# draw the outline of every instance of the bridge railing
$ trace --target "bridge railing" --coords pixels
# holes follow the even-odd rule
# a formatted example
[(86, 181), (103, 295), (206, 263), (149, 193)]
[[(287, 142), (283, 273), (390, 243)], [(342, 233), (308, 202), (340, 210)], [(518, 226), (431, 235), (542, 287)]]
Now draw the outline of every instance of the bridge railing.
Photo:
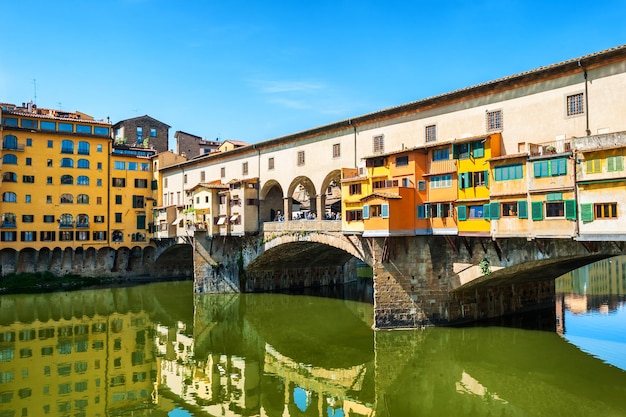
[(289, 221), (283, 221), (263, 222), (263, 232), (285, 232), (308, 231), (314, 232), (319, 231), (336, 232), (341, 231), (342, 223), (340, 220), (293, 220)]

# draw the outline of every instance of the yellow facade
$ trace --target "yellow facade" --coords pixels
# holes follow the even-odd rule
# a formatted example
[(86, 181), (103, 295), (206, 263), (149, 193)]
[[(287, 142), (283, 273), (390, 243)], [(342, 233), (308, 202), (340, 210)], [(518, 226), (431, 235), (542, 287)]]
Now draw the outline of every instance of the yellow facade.
[(108, 244), (107, 225), (107, 210), (108, 162), (110, 147), (110, 122), (96, 121), (83, 114), (61, 112), (39, 109), (30, 104), (24, 108), (5, 106), (2, 112), (0, 135), (3, 141), (0, 170), (2, 174), (0, 211), (2, 215), (0, 239), (4, 248), (22, 249), (99, 247)]
[(455, 141), (453, 155), (458, 161), (457, 169), (458, 187), (458, 198), (456, 204), (459, 235), (472, 236), (490, 236), (490, 221), (484, 217), (484, 205), (489, 202), (490, 195), (489, 188), (489, 160), (500, 155), (501, 134), (497, 134)]
[(370, 181), (365, 173), (359, 173), (359, 169), (353, 168), (343, 168), (341, 173), (342, 177), (341, 184), (342, 206), (342, 230), (346, 233), (363, 233), (364, 227), (362, 215), (363, 204), (360, 200), (371, 192)]
[(427, 182), (428, 200), (423, 209), (424, 217), (428, 219), (429, 223), (429, 228), (432, 234), (450, 235), (458, 233), (457, 219), (454, 213), (454, 202), (458, 199), (457, 165), (457, 160), (453, 158), (452, 147), (450, 143), (433, 146), (428, 152), (428, 167), (427, 172), (424, 176)]
[(150, 159), (153, 154), (149, 149), (125, 147), (113, 147), (110, 162), (111, 179), (110, 184), (109, 207), (110, 216), (109, 233), (112, 248), (126, 247), (143, 247), (149, 245), (151, 233), (150, 226), (154, 224), (154, 208), (157, 203), (158, 191), (153, 179), (152, 166)]

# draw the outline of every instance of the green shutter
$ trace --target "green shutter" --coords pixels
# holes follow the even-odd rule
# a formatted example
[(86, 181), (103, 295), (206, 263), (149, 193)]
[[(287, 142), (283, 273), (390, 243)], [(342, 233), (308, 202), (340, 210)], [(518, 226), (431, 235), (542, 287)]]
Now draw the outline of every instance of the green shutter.
[(623, 156), (616, 156), (616, 171), (620, 171), (624, 169), (623, 158)]
[(564, 204), (565, 206), (565, 218), (568, 220), (576, 220), (577, 216), (576, 215), (576, 201), (574, 200), (565, 200)]
[(425, 219), (426, 217), (426, 206), (424, 205), (418, 205), (417, 208), (417, 218), (420, 219)]
[(363, 219), (369, 219), (369, 205), (364, 205), (363, 208)]
[(580, 204), (581, 218), (582, 222), (592, 222), (594, 219), (593, 208), (593, 204), (591, 203), (586, 203), (584, 204)]
[(490, 204), (488, 203), (484, 205), (483, 206), (484, 217), (486, 220), (490, 220)]
[(500, 203), (496, 202), (492, 202), (490, 205), (490, 218), (496, 220), (500, 218)]
[(489, 179), (489, 170), (485, 170), (487, 171), (484, 171), (484, 186), (488, 186), (489, 184), (488, 177)]
[(517, 202), (518, 206), (518, 218), (523, 219), (527, 219), (528, 217), (528, 204), (526, 200), (520, 200)]
[(138, 215), (137, 218), (137, 230), (145, 230), (146, 226), (146, 224), (145, 219), (146, 221), (146, 216), (144, 215)]
[(382, 204), (381, 207), (381, 217), (384, 218), (389, 218), (389, 204)]
[(542, 220), (543, 218), (543, 202), (539, 201), (537, 202), (532, 202), (531, 204), (532, 218), (533, 221)]
[(562, 193), (548, 193), (546, 196), (546, 200), (549, 201), (561, 201), (563, 200)]
[(480, 158), (484, 157), (484, 143), (480, 141), (472, 143), (472, 156), (475, 158)]
[(458, 215), (457, 214), (458, 218), (459, 221), (463, 221), (467, 220), (467, 212), (465, 204), (457, 207)]
[(550, 174), (551, 176), (555, 176), (566, 175), (566, 159), (564, 158), (558, 158), (560, 159), (555, 159), (550, 161)]
[(452, 145), (453, 159), (458, 159), (458, 147), (456, 145)]

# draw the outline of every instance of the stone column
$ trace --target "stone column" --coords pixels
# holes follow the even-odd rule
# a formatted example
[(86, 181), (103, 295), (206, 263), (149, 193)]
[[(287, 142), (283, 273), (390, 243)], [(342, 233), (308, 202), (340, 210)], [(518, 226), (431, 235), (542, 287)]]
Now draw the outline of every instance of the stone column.
[[(316, 196), (315, 200), (317, 215), (317, 219), (320, 220), (324, 220), (325, 218), (325, 209), (326, 195), (324, 194), (320, 194)], [(313, 204), (313, 200), (315, 199), (311, 199), (311, 207)]]
[(283, 213), (285, 221), (290, 221), (292, 217), (292, 208), (291, 197), (284, 197), (283, 202)]

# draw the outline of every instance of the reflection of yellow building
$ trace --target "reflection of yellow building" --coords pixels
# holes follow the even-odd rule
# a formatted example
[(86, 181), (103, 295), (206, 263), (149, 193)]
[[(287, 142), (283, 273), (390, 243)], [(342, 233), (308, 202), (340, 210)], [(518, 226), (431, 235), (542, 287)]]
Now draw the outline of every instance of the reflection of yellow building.
[[(29, 323), (15, 323), (0, 329), (0, 415), (33, 416), (48, 415), (69, 415), (102, 416), (109, 415), (114, 408), (142, 406), (151, 396), (153, 388), (151, 380), (154, 371), (153, 342), (150, 336), (151, 323), (145, 313), (114, 314), (108, 317), (98, 315), (46, 320), (42, 321), (36, 319)], [(52, 300), (63, 307), (76, 301), (73, 293), (55, 295)], [(2, 301), (10, 302), (8, 298)]]

